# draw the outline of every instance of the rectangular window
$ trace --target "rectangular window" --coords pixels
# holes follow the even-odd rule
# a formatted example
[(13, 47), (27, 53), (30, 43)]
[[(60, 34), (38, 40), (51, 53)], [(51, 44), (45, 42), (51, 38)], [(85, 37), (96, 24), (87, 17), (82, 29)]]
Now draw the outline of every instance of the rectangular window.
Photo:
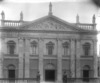
[(64, 47), (64, 53), (65, 57), (67, 55), (69, 55), (69, 49), (66, 47)]
[(36, 46), (33, 46), (32, 49), (32, 54), (35, 55), (36, 53)]
[(52, 46), (48, 46), (48, 55), (52, 55), (53, 53), (53, 47)]
[(10, 54), (14, 54), (15, 46), (13, 45), (9, 45), (8, 48), (8, 53)]

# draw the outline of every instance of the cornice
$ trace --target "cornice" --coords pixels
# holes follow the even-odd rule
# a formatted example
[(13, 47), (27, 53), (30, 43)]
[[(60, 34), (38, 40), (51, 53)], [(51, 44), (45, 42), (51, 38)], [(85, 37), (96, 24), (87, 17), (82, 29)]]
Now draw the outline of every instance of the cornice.
[(88, 34), (93, 35), (91, 34), (96, 35), (99, 33), (96, 31), (88, 31), (90, 32), (86, 31), (88, 32), (84, 31), (79, 31), (81, 32), (77, 31), (66, 31), (52, 30), (24, 30), (20, 29), (22, 30), (16, 29), (0, 29), (0, 32), (10, 32), (23, 33), (23, 32), (28, 33), (48, 33), (61, 34), (85, 34), (90, 35)]

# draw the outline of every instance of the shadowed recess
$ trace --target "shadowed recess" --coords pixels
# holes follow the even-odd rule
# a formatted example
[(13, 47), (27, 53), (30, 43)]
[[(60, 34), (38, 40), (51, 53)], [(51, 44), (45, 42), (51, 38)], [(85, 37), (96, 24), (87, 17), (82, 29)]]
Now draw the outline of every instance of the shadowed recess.
[(93, 3), (98, 7), (100, 7), (100, 0), (92, 0)]

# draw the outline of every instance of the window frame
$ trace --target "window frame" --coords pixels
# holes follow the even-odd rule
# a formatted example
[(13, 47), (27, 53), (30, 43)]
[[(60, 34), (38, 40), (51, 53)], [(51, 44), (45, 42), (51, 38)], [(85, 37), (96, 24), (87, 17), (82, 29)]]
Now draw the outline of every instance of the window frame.
[(70, 47), (69, 42), (65, 42), (62, 44), (63, 48), (64, 56), (70, 55), (69, 54)]
[(32, 41), (31, 44), (31, 46), (32, 54), (35, 55), (37, 54), (37, 42), (36, 41)]
[(84, 54), (85, 56), (89, 56), (90, 55), (91, 45), (89, 42), (87, 42), (83, 44), (83, 48)]
[(10, 54), (15, 54), (16, 43), (15, 42), (11, 40), (12, 41), (8, 41), (7, 44), (7, 53)]
[(51, 42), (49, 42), (46, 44), (47, 52), (48, 55), (53, 55), (54, 43), (50, 41)]

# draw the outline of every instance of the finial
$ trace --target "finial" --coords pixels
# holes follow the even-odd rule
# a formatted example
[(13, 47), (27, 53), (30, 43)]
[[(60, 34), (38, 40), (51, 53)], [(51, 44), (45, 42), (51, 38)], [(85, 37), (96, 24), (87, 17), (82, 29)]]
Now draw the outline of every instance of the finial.
[(20, 17), (20, 21), (23, 21), (23, 12), (21, 10)]
[(4, 11), (1, 12), (2, 20), (5, 20), (5, 15)]
[(52, 15), (52, 3), (50, 1), (49, 6), (49, 15)]
[(77, 13), (76, 19), (76, 23), (79, 23), (79, 15)]
[(95, 15), (95, 13), (93, 16), (92, 23), (95, 24), (95, 18), (96, 20)]

